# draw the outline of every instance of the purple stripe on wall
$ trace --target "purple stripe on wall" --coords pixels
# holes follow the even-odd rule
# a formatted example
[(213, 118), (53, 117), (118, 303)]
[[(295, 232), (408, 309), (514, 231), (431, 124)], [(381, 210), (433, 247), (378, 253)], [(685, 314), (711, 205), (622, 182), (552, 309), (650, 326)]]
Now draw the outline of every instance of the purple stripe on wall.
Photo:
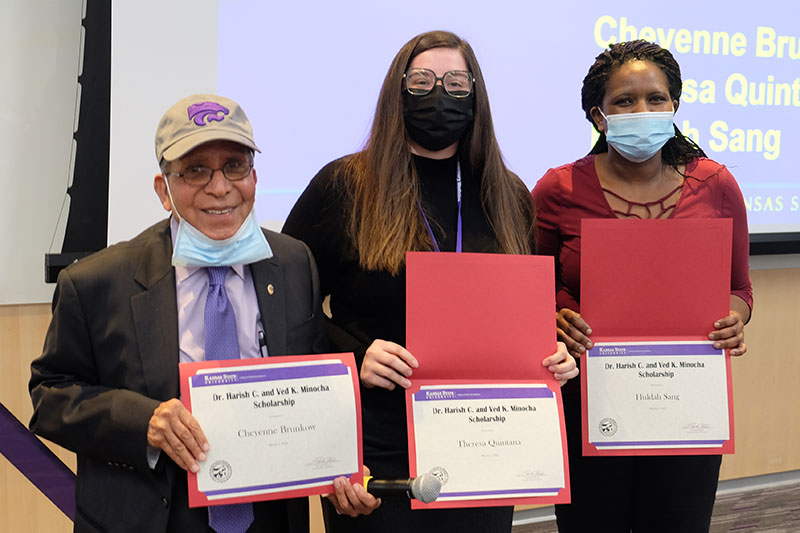
[(0, 453), (4, 456), (29, 480), (68, 517), (74, 521), (75, 509), (75, 474), (33, 434), (9, 411), (0, 402)]

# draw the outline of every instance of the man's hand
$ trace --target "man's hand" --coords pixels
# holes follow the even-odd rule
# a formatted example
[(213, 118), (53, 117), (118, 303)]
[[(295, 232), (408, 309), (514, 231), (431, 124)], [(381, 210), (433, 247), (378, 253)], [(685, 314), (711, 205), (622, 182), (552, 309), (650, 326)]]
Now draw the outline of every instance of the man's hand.
[(185, 470), (196, 473), (200, 469), (197, 463), (206, 460), (205, 452), (209, 451), (209, 444), (198, 422), (178, 399), (174, 398), (158, 405), (149, 422), (147, 434), (148, 445), (161, 449), (179, 466)]
[[(335, 494), (323, 494), (333, 505), (339, 514), (347, 515), (353, 517), (361, 515), (367, 515), (380, 506), (381, 500), (368, 493), (362, 484), (351, 484), (349, 480), (342, 475), (334, 480)], [(365, 465), (363, 471), (365, 477), (371, 473)]]

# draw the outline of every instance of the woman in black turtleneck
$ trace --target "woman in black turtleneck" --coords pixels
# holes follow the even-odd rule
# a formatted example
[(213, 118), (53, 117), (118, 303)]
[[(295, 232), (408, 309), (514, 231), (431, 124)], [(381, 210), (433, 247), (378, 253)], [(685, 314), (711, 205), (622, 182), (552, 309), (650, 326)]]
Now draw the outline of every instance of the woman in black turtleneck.
[[(360, 370), (365, 461), (376, 478), (405, 478), (409, 473), (404, 393), (418, 361), (405, 348), (405, 252), (419, 250), (456, 251), (458, 218), (457, 181), (461, 182), (462, 251), (533, 254), (531, 199), (524, 183), (505, 167), (493, 131), (487, 94), (478, 62), (469, 44), (452, 33), (437, 31), (417, 35), (397, 53), (383, 83), (368, 144), (365, 150), (329, 163), (313, 179), (288, 216), (283, 231), (308, 243), (318, 264), (322, 293), (330, 296), (331, 319), (327, 321), (329, 337), (337, 350), (354, 352)], [(323, 502), (327, 532), (457, 531), (510, 532), (512, 507), (411, 511), (408, 500), (386, 499), (370, 516), (342, 517)], [(552, 357), (555, 376), (563, 381), (577, 375), (574, 359), (561, 347)]]

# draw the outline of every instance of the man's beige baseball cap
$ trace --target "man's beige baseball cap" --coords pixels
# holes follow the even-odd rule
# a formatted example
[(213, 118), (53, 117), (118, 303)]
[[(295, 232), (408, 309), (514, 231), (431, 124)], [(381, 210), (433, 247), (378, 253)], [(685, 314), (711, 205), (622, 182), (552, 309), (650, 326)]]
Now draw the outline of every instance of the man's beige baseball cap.
[(253, 139), (252, 127), (244, 111), (234, 100), (211, 94), (195, 94), (182, 99), (170, 108), (162, 117), (157, 128), (155, 140), (155, 148), (157, 160), (174, 161), (198, 146), (211, 141), (228, 140), (241, 144), (253, 150), (260, 152)]

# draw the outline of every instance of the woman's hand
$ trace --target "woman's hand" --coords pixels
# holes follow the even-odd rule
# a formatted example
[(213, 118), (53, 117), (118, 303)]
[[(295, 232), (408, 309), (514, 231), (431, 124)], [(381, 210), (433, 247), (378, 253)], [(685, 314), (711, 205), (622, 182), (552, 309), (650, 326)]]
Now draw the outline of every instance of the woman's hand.
[(576, 357), (580, 357), (584, 352), (592, 347), (592, 342), (588, 337), (592, 332), (591, 327), (583, 320), (579, 314), (572, 310), (567, 308), (563, 308), (557, 312), (557, 330), (558, 340), (564, 343), (571, 354)]
[(568, 380), (577, 376), (579, 372), (574, 358), (567, 350), (566, 345), (562, 342), (558, 342), (556, 352), (542, 361), (542, 365), (548, 368), (548, 369), (559, 382), (562, 387)]
[(709, 333), (709, 339), (714, 341), (713, 346), (718, 349), (730, 349), (730, 356), (740, 356), (746, 353), (747, 348), (744, 342), (743, 327), (744, 329), (744, 322), (739, 312), (731, 310), (729, 315), (716, 321), (714, 324), (715, 330)]
[[(361, 515), (367, 515), (380, 506), (381, 500), (368, 493), (362, 484), (352, 484), (344, 475), (334, 479), (334, 485), (335, 493), (322, 495), (331, 502), (336, 509), (337, 513), (354, 517)], [(363, 473), (365, 477), (370, 475), (370, 470), (365, 466), (363, 466)]]
[(361, 381), (368, 388), (381, 387), (392, 391), (397, 385), (408, 389), (411, 385), (409, 378), (412, 374), (412, 369), (418, 367), (418, 363), (411, 353), (398, 344), (380, 339), (375, 339), (367, 350), (361, 367), (360, 374)]

